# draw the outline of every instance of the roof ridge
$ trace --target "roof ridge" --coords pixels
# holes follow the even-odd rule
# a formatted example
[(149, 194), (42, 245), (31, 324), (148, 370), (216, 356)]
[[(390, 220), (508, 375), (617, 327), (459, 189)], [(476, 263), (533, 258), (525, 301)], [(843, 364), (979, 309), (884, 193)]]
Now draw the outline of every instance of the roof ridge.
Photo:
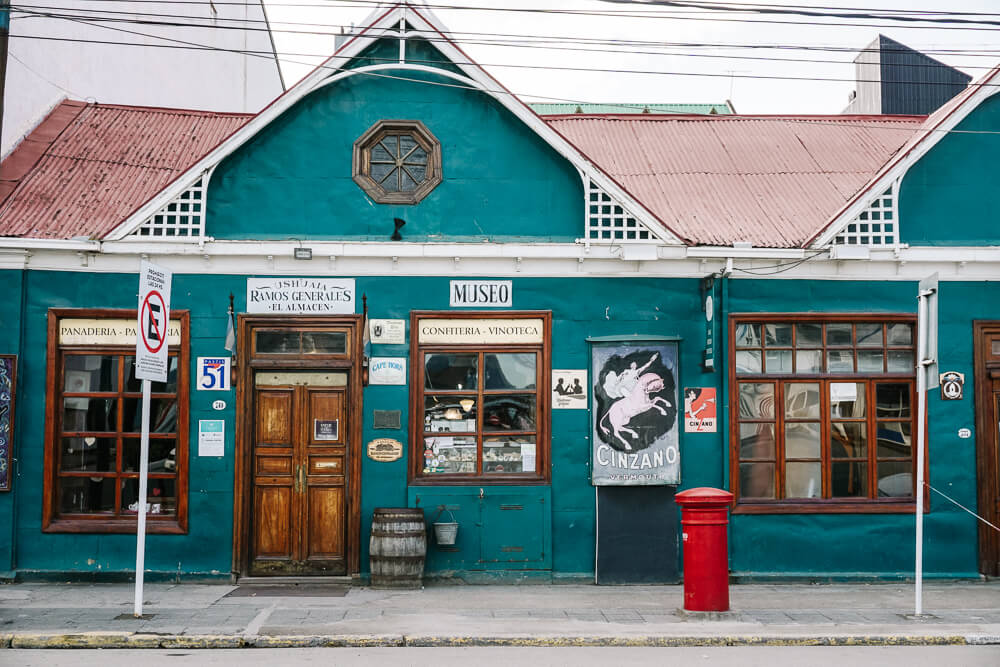
[(95, 102), (89, 102), (77, 100), (66, 100), (68, 101), (83, 104), (87, 108), (95, 110), (116, 110), (133, 111), (147, 113), (163, 113), (177, 115), (192, 115), (204, 117), (218, 117), (251, 118), (256, 114), (248, 112), (236, 112), (169, 107)]
[(176, 168), (170, 167), (128, 162), (119, 160), (105, 160), (97, 159), (85, 156), (60, 154), (50, 151), (46, 154), (50, 157), (81, 162), (100, 164), (111, 164), (135, 168), (148, 169), (177, 172), (182, 170)]

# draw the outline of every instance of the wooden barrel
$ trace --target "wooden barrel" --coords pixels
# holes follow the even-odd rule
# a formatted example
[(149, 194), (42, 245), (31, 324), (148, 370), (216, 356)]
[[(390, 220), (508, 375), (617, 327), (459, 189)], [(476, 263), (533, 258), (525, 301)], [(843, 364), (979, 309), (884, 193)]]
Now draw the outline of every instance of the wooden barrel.
[(370, 543), (370, 558), (371, 584), (373, 588), (421, 588), (422, 578), (426, 553), (426, 532), (423, 510), (415, 508), (378, 508), (374, 510)]

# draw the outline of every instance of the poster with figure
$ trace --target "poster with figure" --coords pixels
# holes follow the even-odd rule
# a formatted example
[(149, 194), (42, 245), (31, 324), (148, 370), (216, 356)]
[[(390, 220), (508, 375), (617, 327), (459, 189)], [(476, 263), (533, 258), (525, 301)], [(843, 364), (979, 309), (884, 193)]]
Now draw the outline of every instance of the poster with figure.
[(678, 346), (675, 342), (653, 341), (624, 341), (596, 344), (592, 348), (592, 483), (596, 486), (675, 485), (680, 483), (678, 383)]
[(584, 409), (588, 408), (587, 375), (587, 370), (552, 370), (552, 409)]
[(12, 473), (11, 468), (14, 426), (14, 412), (16, 384), (16, 363), (17, 357), (13, 355), (0, 355), (0, 491), (10, 491), (12, 486)]
[(716, 433), (716, 387), (685, 387), (684, 391), (685, 409), (684, 417), (685, 423), (685, 432), (702, 433)]

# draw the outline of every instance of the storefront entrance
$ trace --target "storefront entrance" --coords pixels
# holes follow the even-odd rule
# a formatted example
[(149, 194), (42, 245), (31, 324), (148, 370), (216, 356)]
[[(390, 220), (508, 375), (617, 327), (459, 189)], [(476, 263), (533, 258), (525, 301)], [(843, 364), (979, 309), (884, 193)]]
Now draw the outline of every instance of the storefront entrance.
[(237, 474), (235, 571), (243, 576), (277, 576), (349, 575), (358, 572), (358, 525), (360, 410), (361, 385), (356, 362), (360, 359), (356, 321), (304, 318), (294, 321), (246, 317), (240, 320), (240, 340), (248, 358), (239, 373), (238, 466)]
[[(1000, 525), (1000, 322), (975, 322), (976, 397), (978, 505), (979, 514), (994, 525)], [(990, 576), (1000, 576), (1000, 533), (986, 524), (979, 522), (979, 560), (981, 573)]]

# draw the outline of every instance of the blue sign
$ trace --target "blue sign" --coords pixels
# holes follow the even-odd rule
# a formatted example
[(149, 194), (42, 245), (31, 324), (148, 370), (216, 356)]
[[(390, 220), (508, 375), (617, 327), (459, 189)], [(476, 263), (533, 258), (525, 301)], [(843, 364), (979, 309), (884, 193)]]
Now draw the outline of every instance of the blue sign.
[(205, 390), (226, 391), (231, 389), (230, 366), (230, 357), (198, 357), (197, 370), (197, 381), (196, 385), (198, 390)]

